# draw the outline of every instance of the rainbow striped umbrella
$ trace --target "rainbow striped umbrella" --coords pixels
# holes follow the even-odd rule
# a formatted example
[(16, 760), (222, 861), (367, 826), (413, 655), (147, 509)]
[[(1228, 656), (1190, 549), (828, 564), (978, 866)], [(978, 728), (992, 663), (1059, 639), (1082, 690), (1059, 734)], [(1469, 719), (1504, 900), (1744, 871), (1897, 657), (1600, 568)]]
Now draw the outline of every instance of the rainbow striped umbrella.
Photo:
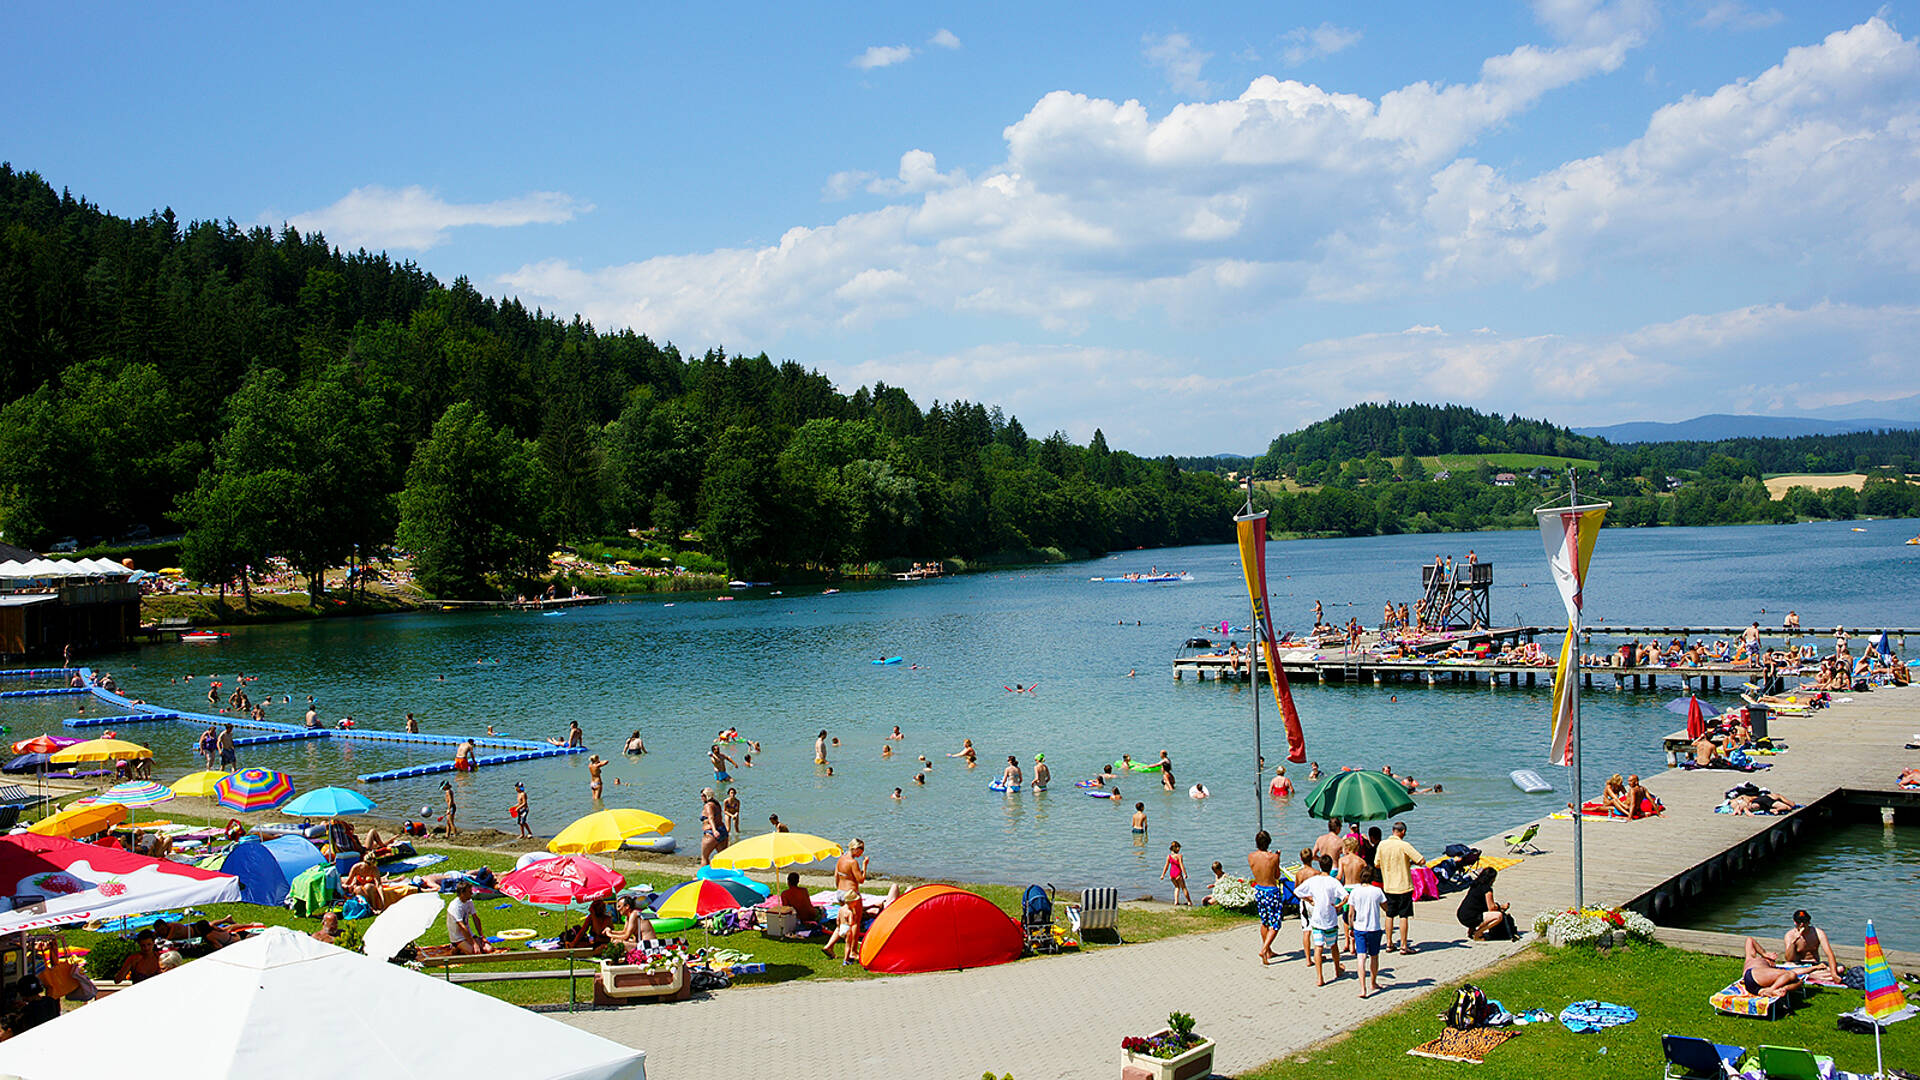
[(231, 774), (221, 779), (215, 786), (215, 796), (221, 806), (243, 812), (250, 812), (274, 809), (289, 800), (295, 792), (289, 774), (274, 770), (252, 767)]
[(675, 888), (655, 903), (655, 911), (660, 918), (698, 918), (718, 911), (753, 906), (763, 899), (754, 889), (739, 881), (696, 879)]
[(1881, 1020), (1904, 1010), (1908, 1005), (1888, 965), (1878, 939), (1873, 923), (1868, 920), (1864, 948), (1863, 978), (1865, 994), (1864, 1012), (1875, 1019), (1876, 1055), (1876, 1075), (1886, 1076), (1880, 1045)]
[(165, 785), (150, 780), (125, 782), (109, 788), (93, 797), (92, 803), (111, 803), (134, 808), (148, 806), (174, 799), (174, 793)]

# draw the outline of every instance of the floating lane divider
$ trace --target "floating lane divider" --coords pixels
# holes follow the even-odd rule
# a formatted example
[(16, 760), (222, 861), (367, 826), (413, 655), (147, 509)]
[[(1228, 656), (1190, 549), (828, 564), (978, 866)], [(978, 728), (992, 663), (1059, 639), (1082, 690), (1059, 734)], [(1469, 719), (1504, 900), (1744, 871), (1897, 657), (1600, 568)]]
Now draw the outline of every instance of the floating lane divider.
[[(532, 750), (475, 759), (474, 769), (544, 758), (583, 753), (585, 749), (576, 747), (548, 747), (540, 750)], [(360, 782), (370, 783), (424, 776), (455, 771), (452, 761), (419, 765), (377, 773), (363, 774), (357, 778)]]
[(0, 680), (11, 679), (66, 678), (72, 674), (72, 669), (62, 669), (42, 668), (40, 669), (17, 669), (0, 671)]
[(287, 732), (277, 732), (263, 735), (240, 737), (234, 740), (235, 748), (322, 738), (326, 737), (331, 733), (320, 729)]
[(181, 714), (170, 712), (156, 712), (152, 713), (131, 713), (119, 715), (73, 717), (62, 721), (65, 727), (78, 729), (117, 726), (138, 723), (181, 720)]
[(90, 689), (83, 687), (57, 687), (36, 689), (5, 691), (0, 693), (0, 698), (19, 698), (47, 696), (87, 694)]

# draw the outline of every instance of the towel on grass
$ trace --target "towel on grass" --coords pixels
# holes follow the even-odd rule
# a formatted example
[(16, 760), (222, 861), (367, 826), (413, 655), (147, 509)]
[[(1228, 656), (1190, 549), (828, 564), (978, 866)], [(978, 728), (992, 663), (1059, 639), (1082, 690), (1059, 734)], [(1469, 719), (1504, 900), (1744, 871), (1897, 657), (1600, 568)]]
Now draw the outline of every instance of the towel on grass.
[(1452, 1061), (1479, 1064), (1484, 1063), (1485, 1055), (1498, 1046), (1522, 1033), (1505, 1029), (1483, 1027), (1465, 1030), (1446, 1028), (1439, 1037), (1417, 1046), (1406, 1052), (1410, 1055)]
[(1636, 1020), (1638, 1016), (1637, 1011), (1629, 1007), (1588, 999), (1570, 1004), (1560, 1014), (1559, 1020), (1572, 1033), (1585, 1033), (1623, 1024)]
[(382, 874), (390, 876), (410, 873), (448, 861), (449, 856), (437, 853), (417, 855), (380, 864)]

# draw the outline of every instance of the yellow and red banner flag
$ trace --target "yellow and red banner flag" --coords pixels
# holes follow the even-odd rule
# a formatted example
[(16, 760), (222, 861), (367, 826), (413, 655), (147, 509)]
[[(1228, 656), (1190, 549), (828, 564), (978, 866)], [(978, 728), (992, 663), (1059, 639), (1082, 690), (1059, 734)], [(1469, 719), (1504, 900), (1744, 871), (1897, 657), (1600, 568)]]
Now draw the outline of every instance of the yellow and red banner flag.
[(1537, 515), (1552, 573), (1568, 614), (1569, 625), (1555, 672), (1553, 692), (1553, 730), (1548, 761), (1561, 766), (1572, 766), (1574, 733), (1573, 700), (1575, 681), (1579, 676), (1579, 647), (1574, 626), (1582, 607), (1584, 587), (1593, 548), (1610, 503), (1536, 509)]
[(1288, 742), (1288, 760), (1297, 764), (1307, 762), (1304, 735), (1286, 676), (1278, 658), (1268, 600), (1265, 554), (1267, 511), (1236, 515), (1235, 519), (1241, 560), (1252, 607), (1254, 632), (1260, 636), (1259, 646), (1263, 651), (1275, 701), (1282, 714)]

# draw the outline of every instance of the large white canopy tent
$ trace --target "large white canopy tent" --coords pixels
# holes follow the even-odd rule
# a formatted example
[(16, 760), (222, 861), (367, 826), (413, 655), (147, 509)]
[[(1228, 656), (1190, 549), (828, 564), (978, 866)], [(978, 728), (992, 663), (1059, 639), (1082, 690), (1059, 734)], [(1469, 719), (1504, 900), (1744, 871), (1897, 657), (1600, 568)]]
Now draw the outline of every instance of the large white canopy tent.
[(335, 1080), (344, 1075), (384, 1077), (494, 1076), (528, 1080), (645, 1080), (644, 1053), (443, 980), (316, 941), (285, 927), (276, 927), (68, 1013), (0, 1044), (0, 1076), (36, 1080), (243, 1080)]

